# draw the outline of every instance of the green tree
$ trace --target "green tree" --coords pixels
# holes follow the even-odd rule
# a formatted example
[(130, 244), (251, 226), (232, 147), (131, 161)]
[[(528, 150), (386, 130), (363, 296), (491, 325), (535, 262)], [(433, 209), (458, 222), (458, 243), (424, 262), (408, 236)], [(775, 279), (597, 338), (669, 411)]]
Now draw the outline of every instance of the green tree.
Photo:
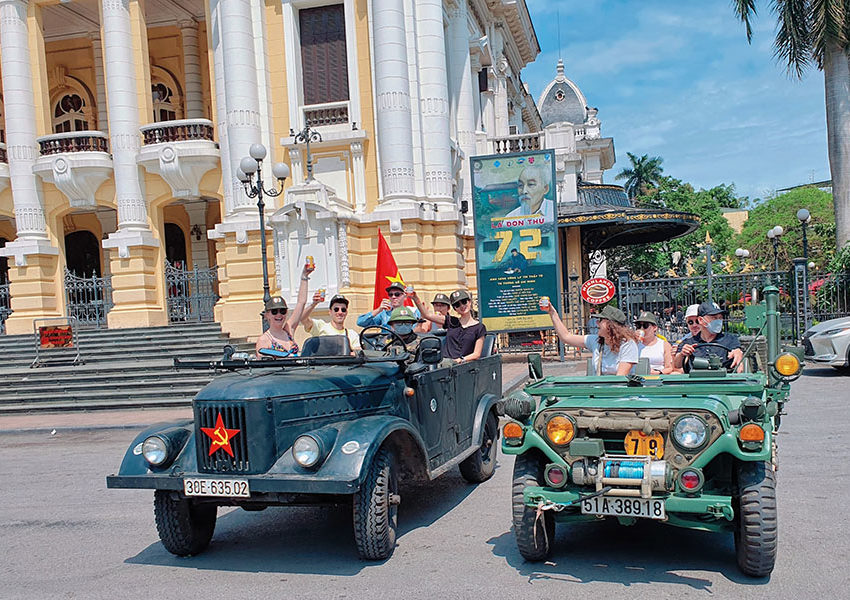
[(782, 226), (785, 233), (781, 236), (778, 251), (780, 269), (790, 269), (792, 258), (803, 256), (802, 239), (802, 227), (795, 214), (801, 208), (807, 208), (812, 216), (807, 228), (808, 252), (809, 258), (815, 262), (819, 268), (824, 268), (835, 253), (834, 220), (834, 212), (832, 195), (814, 187), (804, 187), (770, 198), (754, 207), (750, 212), (742, 231), (734, 240), (735, 247), (745, 248), (751, 252), (750, 260), (759, 271), (762, 267), (773, 270), (773, 245), (765, 234), (776, 225)]
[(661, 178), (663, 170), (662, 165), (663, 159), (659, 157), (650, 157), (645, 154), (639, 157), (627, 151), (627, 155), (631, 163), (631, 168), (625, 168), (616, 176), (616, 180), (626, 179), (624, 187), (629, 198), (633, 199), (639, 195), (646, 195), (649, 191), (649, 187), (655, 187)]
[[(773, 0), (772, 9), (778, 21), (774, 45), (776, 57), (787, 65), (788, 71), (799, 78), (810, 65), (815, 65), (824, 75), (828, 151), (833, 188), (837, 243), (842, 248), (850, 239), (850, 101), (850, 62), (847, 57), (850, 52), (850, 4), (845, 0)], [(745, 26), (748, 42), (752, 39), (751, 19), (756, 15), (756, 0), (733, 0), (733, 8)]]

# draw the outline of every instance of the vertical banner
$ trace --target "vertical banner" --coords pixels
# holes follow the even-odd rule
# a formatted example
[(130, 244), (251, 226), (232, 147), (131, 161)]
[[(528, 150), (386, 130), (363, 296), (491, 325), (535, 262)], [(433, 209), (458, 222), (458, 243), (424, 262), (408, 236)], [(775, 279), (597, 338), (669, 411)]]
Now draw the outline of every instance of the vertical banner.
[(540, 296), (548, 296), (555, 306), (560, 306), (557, 231), (557, 201), (554, 150), (475, 157), (471, 158), (480, 319), (490, 331), (516, 331), (551, 328), (551, 319), (538, 308)]

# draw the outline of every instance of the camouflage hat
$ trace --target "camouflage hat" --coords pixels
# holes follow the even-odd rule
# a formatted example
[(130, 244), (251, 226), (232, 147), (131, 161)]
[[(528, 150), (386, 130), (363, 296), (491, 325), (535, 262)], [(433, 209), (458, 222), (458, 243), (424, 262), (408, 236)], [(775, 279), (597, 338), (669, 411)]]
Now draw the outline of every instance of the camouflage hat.
[(597, 319), (605, 319), (613, 321), (623, 326), (626, 322), (626, 316), (623, 311), (610, 305), (606, 305), (597, 316)]
[(267, 311), (271, 309), (280, 309), (287, 310), (287, 305), (285, 301), (282, 297), (278, 296), (274, 296), (269, 299), (265, 304), (264, 309)]
[(405, 289), (405, 288), (403, 284), (399, 282), (395, 281), (385, 288), (385, 291), (388, 292), (393, 289), (396, 289), (404, 293)]
[(450, 305), (450, 301), (448, 296), (442, 293), (437, 293), (434, 297), (431, 303), (434, 304), (444, 304), (448, 306)]
[(388, 323), (408, 321), (414, 322), (418, 321), (418, 319), (412, 308), (407, 306), (400, 306), (393, 309), (388, 320)]
[(456, 303), (461, 301), (465, 299), (467, 300), (471, 300), (471, 297), (468, 291), (463, 289), (459, 289), (451, 293), (450, 299), (452, 306)]

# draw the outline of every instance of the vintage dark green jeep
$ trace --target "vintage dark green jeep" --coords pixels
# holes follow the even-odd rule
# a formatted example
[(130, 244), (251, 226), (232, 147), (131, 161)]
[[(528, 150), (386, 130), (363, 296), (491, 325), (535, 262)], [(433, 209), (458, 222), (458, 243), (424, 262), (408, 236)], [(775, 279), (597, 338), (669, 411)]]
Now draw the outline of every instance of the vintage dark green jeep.
[(542, 377), (539, 360), (529, 362), (534, 382), (504, 401), (504, 411), (511, 419), (503, 428), (502, 452), (516, 456), (513, 481), (513, 522), (517, 546), (526, 560), (542, 560), (550, 554), (556, 524), (614, 518), (626, 526), (640, 519), (653, 519), (672, 525), (708, 531), (728, 531), (734, 534), (739, 568), (748, 575), (767, 576), (773, 569), (777, 547), (777, 523), (775, 486), (776, 432), (790, 388), (789, 382), (800, 375), (802, 350), (780, 351), (776, 288), (765, 289), (766, 304), (748, 307), (748, 326), (764, 331), (767, 344), (767, 372), (732, 374), (715, 362), (696, 358), (689, 374), (653, 376)]
[(348, 503), (352, 506), (355, 540), (359, 555), (368, 560), (389, 558), (395, 546), (400, 479), (431, 480), (457, 465), (467, 482), (483, 482), (493, 475), (498, 424), (496, 406), (501, 394), (501, 358), (492, 352), (494, 338), (488, 336), (481, 360), (450, 367), (439, 367), (441, 340), (433, 336), (421, 339), (415, 362), (400, 338), (384, 331), (376, 339), (365, 329), (360, 339), (373, 349), (350, 354), (345, 336), (313, 338), (305, 342), (301, 357), (258, 361), (231, 358), (226, 351), (224, 360), (192, 366), (233, 371), (215, 379), (193, 399), (194, 419), (152, 427), (134, 438), (117, 474), (107, 477), (108, 488), (154, 488), (155, 522), (165, 548), (176, 555), (197, 554), (207, 547), (213, 534), (218, 506), (239, 506), (246, 510), (260, 510), (273, 505)]

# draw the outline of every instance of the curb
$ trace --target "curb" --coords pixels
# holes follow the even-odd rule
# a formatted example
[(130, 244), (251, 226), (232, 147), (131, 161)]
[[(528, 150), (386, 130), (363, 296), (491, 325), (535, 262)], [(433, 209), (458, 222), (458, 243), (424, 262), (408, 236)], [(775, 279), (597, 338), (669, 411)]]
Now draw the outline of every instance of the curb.
[(143, 423), (139, 424), (129, 424), (113, 425), (109, 424), (50, 427), (22, 428), (0, 429), (0, 434), (5, 435), (38, 434), (43, 433), (57, 435), (63, 433), (81, 433), (93, 431), (118, 430), (128, 430), (141, 429), (149, 427), (156, 423)]

